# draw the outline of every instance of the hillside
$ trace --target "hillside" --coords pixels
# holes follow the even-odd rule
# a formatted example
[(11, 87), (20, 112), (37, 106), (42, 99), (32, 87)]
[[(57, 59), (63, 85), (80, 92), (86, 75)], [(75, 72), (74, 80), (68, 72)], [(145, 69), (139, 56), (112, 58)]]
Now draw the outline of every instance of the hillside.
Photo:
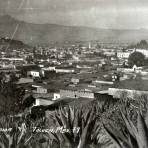
[(0, 16), (0, 35), (1, 37), (6, 36), (11, 37), (18, 23), (20, 25), (19, 26), (15, 34), (14, 38), (28, 44), (29, 43), (35, 44), (48, 43), (52, 41), (54, 42), (56, 41), (60, 42), (69, 41), (84, 41), (97, 40), (103, 42), (136, 42), (142, 39), (148, 40), (148, 30), (140, 29), (142, 30), (120, 30), (92, 28), (87, 27), (65, 26), (53, 24), (34, 24), (28, 23), (21, 21), (19, 21), (7, 15), (3, 15), (5, 16)]
[(15, 49), (26, 48), (31, 47), (25, 44), (21, 41), (8, 38), (0, 38), (0, 49)]

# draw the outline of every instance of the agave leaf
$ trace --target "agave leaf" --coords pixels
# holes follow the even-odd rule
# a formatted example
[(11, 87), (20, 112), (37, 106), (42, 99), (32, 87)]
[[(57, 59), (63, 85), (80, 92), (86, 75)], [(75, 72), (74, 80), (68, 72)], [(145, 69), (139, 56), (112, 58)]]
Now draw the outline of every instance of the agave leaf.
[(71, 106), (73, 107), (69, 106), (70, 112), (72, 116), (73, 121), (74, 120), (76, 111), (75, 106)]
[(79, 143), (77, 148), (85, 148), (86, 146), (87, 136), (89, 124), (87, 124), (82, 133)]
[(64, 143), (65, 140), (62, 133), (58, 132), (55, 134), (57, 134), (59, 141), (60, 144)]
[(145, 121), (148, 129), (148, 98), (145, 94), (143, 97), (144, 97), (146, 102), (144, 102), (145, 108), (146, 108)]
[(68, 109), (68, 117), (69, 121), (68, 119), (69, 128), (71, 136), (72, 137), (74, 137), (73, 129), (74, 125), (75, 113), (72, 107), (69, 106)]
[(100, 133), (101, 129), (100, 124), (99, 124), (95, 127), (94, 132), (92, 136), (92, 139), (97, 138), (97, 135)]
[(141, 148), (148, 147), (148, 130), (144, 119), (141, 114), (142, 113), (138, 113), (137, 123), (138, 133), (137, 137), (139, 148)]
[(0, 140), (2, 144), (6, 147), (10, 146), (9, 145), (9, 140), (7, 136), (4, 134), (6, 133), (0, 132)]
[(125, 123), (128, 130), (133, 137), (136, 137), (137, 133), (138, 135), (137, 129), (134, 125), (133, 122), (128, 118), (130, 117), (125, 117), (125, 116), (121, 110), (121, 113), (123, 120)]
[[(70, 127), (66, 117), (62, 111), (63, 110), (59, 110), (60, 116), (60, 118), (62, 122), (62, 126), (66, 127), (66, 128), (70, 129)], [(69, 118), (71, 117), (67, 117)], [(69, 120), (71, 119), (67, 119)]]
[(135, 136), (134, 138), (129, 132), (124, 133), (126, 132), (123, 130), (122, 130), (119, 132), (118, 130), (114, 129), (114, 127), (111, 128), (115, 130), (113, 132), (113, 130), (111, 131), (115, 134), (113, 135), (118, 135), (116, 137), (121, 141), (122, 141), (123, 144), (125, 148), (135, 148), (137, 147), (133, 147), (133, 142), (137, 141), (136, 140)]
[(63, 109), (61, 105), (59, 108), (59, 116), (61, 112), (63, 114), (66, 116), (65, 110), (64, 107)]
[(104, 128), (108, 134), (116, 144), (116, 145), (121, 148), (125, 148), (123, 147), (122, 146), (119, 140), (116, 136), (110, 129), (103, 125), (104, 127)]
[(84, 126), (88, 121), (90, 117), (91, 111), (91, 110), (89, 110), (85, 113), (86, 115), (84, 117)]
[(60, 127), (61, 126), (63, 125), (61, 120), (58, 115), (55, 115), (55, 119)]
[(0, 143), (0, 148), (7, 148), (1, 141)]
[(24, 144), (25, 146), (30, 145), (28, 144), (32, 141), (30, 140), (33, 140), (33, 136), (32, 135), (27, 139), (25, 140)]
[(145, 118), (145, 122), (146, 124), (148, 129), (148, 107), (147, 109)]
[(71, 122), (71, 126), (73, 126), (75, 118), (76, 111), (74, 106), (72, 107), (69, 106), (69, 113), (71, 120), (70, 118)]
[(68, 106), (67, 115), (68, 120), (69, 128), (72, 129), (74, 119), (74, 115), (72, 114), (74, 114), (70, 106)]
[[(91, 131), (92, 130), (93, 131), (96, 124), (96, 119), (94, 118), (95, 119), (90, 118), (90, 122), (88, 122), (89, 125), (89, 129), (87, 130)], [(90, 131), (90, 133), (91, 133), (91, 132)]]
[(131, 146), (131, 148), (139, 148), (137, 142), (136, 138), (135, 138), (131, 135), (129, 133), (128, 139), (129, 143)]
[(22, 125), (20, 134), (17, 141), (17, 144), (19, 144), (26, 132), (26, 125), (23, 123)]
[(72, 148), (72, 147), (74, 144), (74, 142), (71, 137), (66, 135), (67, 134), (62, 134), (64, 139), (65, 143), (68, 143), (70, 147), (71, 148)]
[(77, 111), (75, 122), (75, 127), (80, 127), (80, 134), (82, 133), (83, 125), (82, 127), (83, 122), (82, 119), (83, 121), (82, 111)]
[[(84, 128), (81, 135), (80, 140), (78, 147), (79, 148), (83, 148), (87, 145), (86, 144), (88, 141), (87, 142), (88, 138), (87, 140), (88, 137), (91, 138), (91, 132), (89, 136), (88, 135), (89, 130), (90, 132), (89, 128), (94, 128), (94, 125), (96, 121), (97, 120), (93, 119), (94, 115), (93, 117), (94, 113), (94, 110), (91, 110), (90, 113), (89, 113), (87, 114), (87, 122), (84, 126)], [(88, 115), (89, 114), (89, 117)]]
[(56, 140), (54, 141), (59, 141), (59, 139), (57, 135), (57, 134), (50, 132), (49, 135), (51, 138), (52, 139)]
[(82, 132), (82, 120), (80, 116), (79, 118), (79, 111), (76, 111), (75, 115), (75, 119), (74, 122), (73, 127), (77, 128), (81, 128), (80, 129), (79, 133), (73, 132), (75, 133), (73, 133), (76, 141), (78, 141), (79, 138)]

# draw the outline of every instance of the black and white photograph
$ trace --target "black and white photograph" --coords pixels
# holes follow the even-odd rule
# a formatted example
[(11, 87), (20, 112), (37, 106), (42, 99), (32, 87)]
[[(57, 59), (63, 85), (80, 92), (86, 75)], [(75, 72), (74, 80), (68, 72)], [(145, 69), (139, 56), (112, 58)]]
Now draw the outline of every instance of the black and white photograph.
[(0, 0), (0, 148), (148, 148), (148, 0)]

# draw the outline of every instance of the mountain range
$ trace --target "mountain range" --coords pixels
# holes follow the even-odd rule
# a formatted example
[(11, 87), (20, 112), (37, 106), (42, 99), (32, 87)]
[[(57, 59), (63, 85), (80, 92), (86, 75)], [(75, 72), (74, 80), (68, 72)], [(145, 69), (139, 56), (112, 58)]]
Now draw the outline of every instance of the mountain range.
[(77, 26), (68, 26), (53, 24), (35, 24), (22, 21), (16, 19), (8, 15), (2, 15), (4, 16), (0, 16), (0, 37), (6, 37), (6, 36), (11, 38), (13, 36), (14, 39), (19, 40), (25, 43), (26, 44), (47, 44), (53, 42), (77, 41), (85, 41), (96, 40), (102, 42), (129, 42), (129, 43), (133, 42), (137, 42), (143, 39), (148, 40), (148, 30), (144, 29), (134, 30), (129, 29), (131, 30), (107, 29), (93, 28), (89, 27)]

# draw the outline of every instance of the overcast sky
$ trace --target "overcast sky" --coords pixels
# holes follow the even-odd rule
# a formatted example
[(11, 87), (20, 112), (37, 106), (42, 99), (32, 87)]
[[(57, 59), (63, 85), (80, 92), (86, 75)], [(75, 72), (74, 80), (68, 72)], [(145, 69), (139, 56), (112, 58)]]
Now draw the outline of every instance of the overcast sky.
[(51, 23), (69, 25), (88, 26), (92, 27), (105, 28), (128, 29), (135, 29), (148, 28), (148, 0), (0, 0), (0, 15), (8, 14), (18, 19), (23, 20), (28, 22), (39, 23)]

